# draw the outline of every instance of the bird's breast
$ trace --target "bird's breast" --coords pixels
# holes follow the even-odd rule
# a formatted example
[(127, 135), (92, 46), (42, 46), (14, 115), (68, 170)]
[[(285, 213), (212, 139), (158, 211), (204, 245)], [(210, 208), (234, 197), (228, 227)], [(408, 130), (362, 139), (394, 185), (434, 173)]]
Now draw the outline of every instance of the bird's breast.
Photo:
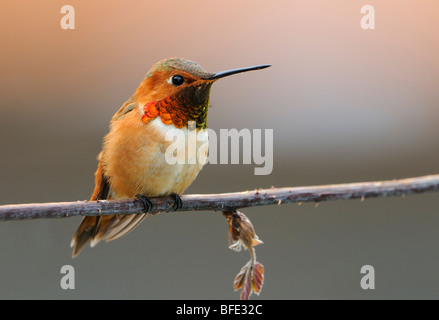
[(190, 130), (185, 127), (179, 130), (172, 124), (166, 125), (158, 117), (143, 125), (140, 118), (130, 116), (113, 123), (109, 134), (105, 137), (103, 157), (104, 172), (110, 181), (111, 191), (114, 198), (130, 198), (138, 194), (143, 194), (147, 196), (157, 196), (168, 195), (174, 192), (180, 194), (191, 184), (202, 168), (208, 151), (208, 140), (207, 131), (198, 129)]

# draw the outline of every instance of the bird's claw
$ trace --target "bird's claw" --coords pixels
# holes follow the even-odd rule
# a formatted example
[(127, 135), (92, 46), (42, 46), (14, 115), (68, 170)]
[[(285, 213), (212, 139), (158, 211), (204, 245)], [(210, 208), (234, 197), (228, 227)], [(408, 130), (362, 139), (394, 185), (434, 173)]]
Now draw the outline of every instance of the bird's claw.
[(172, 193), (170, 196), (174, 199), (174, 203), (173, 207), (174, 211), (176, 211), (180, 209), (181, 209), (182, 205), (182, 201), (180, 195), (179, 195), (176, 193)]
[(139, 194), (134, 197), (139, 200), (143, 205), (143, 212), (145, 213), (149, 213), (150, 210), (151, 212), (152, 206), (153, 206), (151, 201), (146, 196)]

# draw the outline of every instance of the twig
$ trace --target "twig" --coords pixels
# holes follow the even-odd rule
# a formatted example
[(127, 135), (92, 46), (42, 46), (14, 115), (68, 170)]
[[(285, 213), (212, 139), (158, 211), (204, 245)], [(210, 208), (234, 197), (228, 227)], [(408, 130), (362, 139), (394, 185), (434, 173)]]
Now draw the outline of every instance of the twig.
[[(194, 195), (181, 195), (182, 206), (178, 211), (195, 211), (208, 210), (223, 211), (254, 206), (258, 206), (278, 204), (308, 202), (317, 202), (333, 200), (363, 199), (377, 197), (389, 197), (428, 192), (439, 191), (439, 175), (424, 176), (406, 179), (396, 180), (329, 185), (302, 187), (275, 188), (233, 193)], [(61, 202), (51, 203), (7, 205), (0, 206), (0, 221), (45, 218), (59, 218), (75, 216), (92, 216), (140, 213), (143, 207), (140, 201), (136, 199), (125, 199), (127, 200)], [(172, 211), (173, 197), (157, 197), (151, 199), (154, 208), (149, 213), (157, 213), (163, 211)]]

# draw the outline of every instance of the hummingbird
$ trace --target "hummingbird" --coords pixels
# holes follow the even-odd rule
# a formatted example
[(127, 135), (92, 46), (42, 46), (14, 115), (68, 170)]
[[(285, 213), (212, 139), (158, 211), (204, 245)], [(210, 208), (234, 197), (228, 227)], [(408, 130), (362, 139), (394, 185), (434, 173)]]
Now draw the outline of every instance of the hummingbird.
[[(147, 197), (173, 196), (175, 200), (173, 209), (177, 210), (181, 204), (180, 196), (195, 179), (202, 168), (203, 163), (179, 163), (169, 164), (165, 156), (166, 149), (172, 142), (165, 139), (166, 134), (169, 130), (177, 128), (187, 133), (189, 122), (195, 124), (197, 133), (206, 134), (207, 123), (211, 86), (217, 80), (228, 76), (248, 71), (263, 69), (271, 65), (261, 65), (212, 73), (207, 72), (196, 62), (180, 58), (173, 58), (160, 61), (151, 68), (134, 93), (113, 116), (110, 122), (110, 130), (103, 140), (103, 147), (97, 158), (98, 164), (95, 176), (95, 187), (90, 200), (101, 200), (137, 198), (143, 203), (145, 209), (143, 213), (126, 215), (90, 216), (84, 217), (71, 241), (72, 257), (76, 257), (89, 241), (92, 248), (102, 240), (109, 242), (120, 238), (130, 232), (144, 220), (152, 204)], [(207, 156), (208, 146), (205, 139), (202, 146), (197, 144)]]

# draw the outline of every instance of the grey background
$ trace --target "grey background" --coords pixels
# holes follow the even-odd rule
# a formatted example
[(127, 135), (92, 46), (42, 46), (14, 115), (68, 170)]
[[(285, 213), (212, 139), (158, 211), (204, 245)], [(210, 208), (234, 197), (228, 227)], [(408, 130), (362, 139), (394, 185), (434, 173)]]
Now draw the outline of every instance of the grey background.
[[(274, 170), (270, 176), (253, 176), (253, 165), (207, 165), (186, 193), (210, 193), (240, 191), (275, 186), (298, 186), (391, 179), (438, 173), (438, 100), (439, 62), (437, 4), (425, 1), (370, 1), (377, 11), (377, 30), (365, 31), (359, 27), (361, 3), (350, 1), (246, 1), (215, 2), (197, 1), (100, 2), (76, 1), (71, 3), (76, 9), (76, 30), (64, 31), (59, 26), (61, 4), (43, 0), (22, 6), (12, 1), (1, 1), (0, 108), (0, 204), (86, 200), (91, 195), (97, 154), (112, 115), (131, 94), (153, 63), (166, 57), (179, 56), (195, 60), (211, 71), (267, 63), (273, 68), (224, 79), (213, 86), (209, 122), (210, 128), (274, 128)], [(266, 268), (266, 281), (260, 299), (376, 299), (437, 298), (439, 290), (438, 194), (425, 194), (410, 197), (311, 204), (262, 207), (242, 210), (251, 220), (264, 244), (257, 247), (257, 257)], [(68, 244), (81, 218), (0, 223), (0, 299), (55, 299), (238, 299), (232, 288), (233, 277), (248, 260), (248, 252), (235, 253), (227, 248), (227, 225), (221, 213), (198, 212), (163, 214), (148, 218), (131, 234), (113, 243), (102, 243), (92, 249), (86, 249), (74, 261)], [(360, 268), (368, 263), (376, 269), (376, 291), (363, 291), (360, 287)], [(60, 288), (61, 266), (73, 265), (76, 272), (76, 290), (65, 291)]]

